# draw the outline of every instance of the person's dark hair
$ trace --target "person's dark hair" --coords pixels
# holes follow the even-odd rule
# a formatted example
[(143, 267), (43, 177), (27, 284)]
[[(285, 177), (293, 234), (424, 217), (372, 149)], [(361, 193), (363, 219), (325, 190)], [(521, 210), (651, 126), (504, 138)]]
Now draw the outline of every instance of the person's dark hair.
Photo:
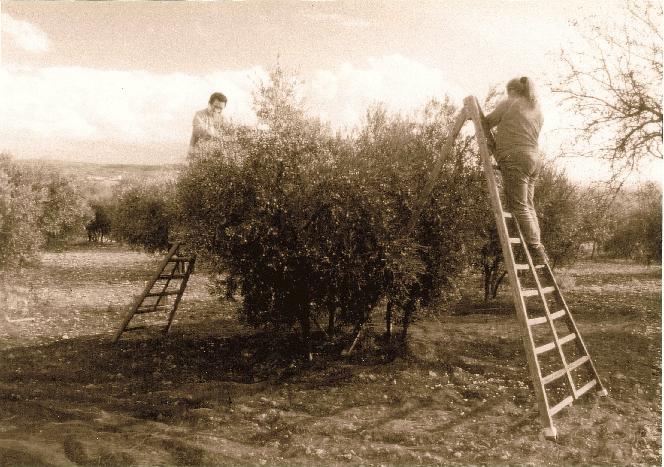
[(534, 106), (537, 105), (537, 99), (532, 80), (525, 76), (513, 79), (508, 82), (506, 88), (508, 92), (512, 91), (516, 95), (523, 97), (530, 102), (530, 104)]
[(227, 103), (227, 98), (223, 93), (219, 92), (215, 92), (210, 96), (209, 100), (209, 104), (211, 104), (216, 101), (218, 100), (222, 102)]

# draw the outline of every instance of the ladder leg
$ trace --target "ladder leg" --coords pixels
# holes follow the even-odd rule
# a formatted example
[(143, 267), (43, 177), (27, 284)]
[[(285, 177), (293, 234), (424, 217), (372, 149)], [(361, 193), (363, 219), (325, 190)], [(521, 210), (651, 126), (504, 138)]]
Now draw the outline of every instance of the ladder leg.
[[(192, 273), (195, 261), (195, 255), (191, 260), (186, 267), (185, 272), (185, 276), (182, 280), (178, 294), (173, 304), (173, 307), (169, 315), (168, 322), (166, 327), (164, 330), (165, 333), (171, 332), (170, 331), (175, 314), (185, 290), (190, 274)], [(185, 267), (183, 265), (183, 270)]]
[(588, 363), (590, 366), (590, 372), (597, 383), (597, 389), (596, 391), (598, 395), (604, 397), (608, 396), (608, 392), (602, 383), (593, 361), (588, 351), (580, 332), (565, 300), (561, 292), (554, 275), (548, 263), (545, 266), (545, 271), (556, 290), (557, 298), (566, 312), (565, 317), (566, 322), (569, 329), (576, 334), (577, 338), (575, 342), (579, 351), (584, 355), (588, 356)]
[[(164, 295), (159, 295), (152, 309), (156, 311), (160, 304), (161, 304), (162, 300), (166, 300)], [(166, 281), (164, 285), (161, 290), (162, 294), (166, 292), (169, 286), (171, 281), (171, 277), (169, 277)], [(176, 263), (178, 267), (174, 267), (172, 273), (171, 271), (171, 275), (179, 272), (179, 266), (180, 262)]]
[(125, 316), (122, 322), (113, 338), (112, 342), (117, 343), (121, 335), (125, 330), (133, 317), (135, 315), (136, 311), (142, 302), (142, 298), (138, 300), (136, 300), (129, 312)]

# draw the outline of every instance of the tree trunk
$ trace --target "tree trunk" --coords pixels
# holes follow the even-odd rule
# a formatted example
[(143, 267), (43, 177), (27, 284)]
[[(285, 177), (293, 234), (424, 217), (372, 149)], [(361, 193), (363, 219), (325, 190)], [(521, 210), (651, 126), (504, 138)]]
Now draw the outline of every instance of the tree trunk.
[(414, 312), (416, 307), (416, 302), (412, 301), (407, 303), (407, 304), (404, 308), (403, 327), (402, 329), (401, 340), (405, 342), (407, 338), (407, 332)]
[(507, 273), (506, 271), (503, 271), (499, 278), (495, 281), (495, 283), (492, 287), (492, 291), (491, 293), (492, 299), (495, 299), (497, 295), (498, 289)]
[(328, 305), (328, 321), (327, 334), (329, 338), (333, 337), (335, 333), (335, 318), (336, 308), (338, 308), (334, 305)]
[(484, 275), (483, 273), (484, 281), (484, 301), (486, 302), (488, 301), (490, 297), (491, 281), (491, 272), (489, 267), (486, 263), (484, 266)]
[(311, 325), (308, 310), (303, 310), (299, 315), (299, 319), (302, 332), (303, 344), (306, 351), (308, 361), (313, 361), (312, 345), (311, 340)]
[(385, 316), (386, 324), (386, 329), (385, 336), (388, 341), (391, 339), (392, 331), (392, 319), (393, 303), (392, 301), (388, 301), (386, 311), (386, 318)]

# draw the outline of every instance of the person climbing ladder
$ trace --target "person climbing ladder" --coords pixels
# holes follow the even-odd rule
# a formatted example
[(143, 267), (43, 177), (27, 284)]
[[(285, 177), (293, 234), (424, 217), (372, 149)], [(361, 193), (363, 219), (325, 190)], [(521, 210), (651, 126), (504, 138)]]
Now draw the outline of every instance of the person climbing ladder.
[(493, 112), (485, 117), (489, 128), (496, 127), (494, 156), (501, 172), (507, 209), (512, 212), (518, 222), (530, 250), (534, 258), (548, 263), (548, 259), (540, 238), (540, 228), (534, 205), (534, 194), (535, 184), (541, 165), (541, 159), (538, 143), (539, 134), (543, 124), (543, 116), (537, 99), (532, 80), (525, 76), (511, 80), (506, 84), (507, 98), (499, 103)]

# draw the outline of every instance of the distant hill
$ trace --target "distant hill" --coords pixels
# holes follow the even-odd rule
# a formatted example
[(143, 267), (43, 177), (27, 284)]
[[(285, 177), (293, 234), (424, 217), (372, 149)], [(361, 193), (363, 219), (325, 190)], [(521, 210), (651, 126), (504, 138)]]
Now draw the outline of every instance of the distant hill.
[(68, 178), (72, 179), (82, 190), (85, 196), (91, 199), (98, 199), (107, 198), (111, 196), (115, 187), (123, 183), (131, 184), (145, 182), (174, 180), (185, 164), (140, 165), (132, 164), (106, 164), (37, 159), (15, 159), (17, 164), (59, 173)]
[(52, 160), (36, 159), (15, 159), (15, 163), (35, 167), (42, 167), (48, 169), (56, 170), (64, 175), (76, 178), (85, 177), (99, 177), (115, 179), (119, 177), (124, 178), (142, 178), (177, 173), (185, 164), (138, 165), (136, 164), (106, 164)]

